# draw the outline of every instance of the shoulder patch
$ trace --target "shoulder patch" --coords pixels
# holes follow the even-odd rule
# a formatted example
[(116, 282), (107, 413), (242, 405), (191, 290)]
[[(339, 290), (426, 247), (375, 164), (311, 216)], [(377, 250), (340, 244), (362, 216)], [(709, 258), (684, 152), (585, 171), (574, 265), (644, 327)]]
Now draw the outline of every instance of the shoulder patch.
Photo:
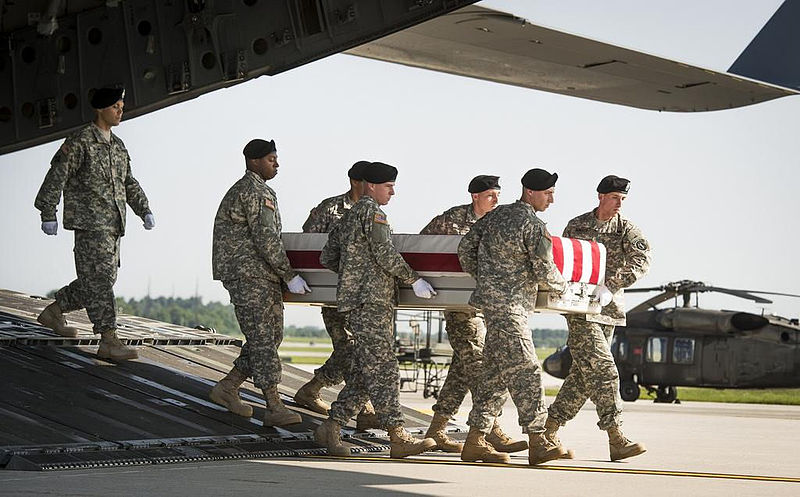
[(273, 202), (269, 199), (267, 197), (264, 201), (265, 206), (274, 211), (275, 210), (275, 206)]
[(388, 221), (386, 215), (381, 213), (375, 213), (373, 221), (376, 223), (383, 224), (388, 224)]

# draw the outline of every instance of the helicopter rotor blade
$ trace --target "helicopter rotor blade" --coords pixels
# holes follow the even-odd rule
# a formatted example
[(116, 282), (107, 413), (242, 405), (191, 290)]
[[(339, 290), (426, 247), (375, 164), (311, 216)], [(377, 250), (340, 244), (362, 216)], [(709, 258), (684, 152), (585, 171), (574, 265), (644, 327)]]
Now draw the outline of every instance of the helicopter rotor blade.
[(740, 290), (749, 293), (769, 295), (783, 296), (800, 298), (800, 295), (796, 294), (778, 292), (762, 291), (752, 290)]
[(729, 289), (725, 288), (708, 286), (702, 291), (710, 291), (728, 294), (745, 299), (749, 300), (753, 300), (754, 302), (768, 304), (773, 303), (773, 301), (753, 294), (747, 291), (743, 290)]

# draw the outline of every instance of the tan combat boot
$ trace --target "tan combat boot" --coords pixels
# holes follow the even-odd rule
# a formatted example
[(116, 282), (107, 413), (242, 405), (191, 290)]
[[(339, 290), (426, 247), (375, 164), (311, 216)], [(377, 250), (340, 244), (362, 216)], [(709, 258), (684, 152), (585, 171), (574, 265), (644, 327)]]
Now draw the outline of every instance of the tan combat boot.
[[(555, 445), (560, 446), (562, 445), (558, 436), (557, 433), (560, 427), (559, 423), (555, 421), (550, 418), (548, 418), (545, 425), (545, 430), (544, 434), (548, 441)], [(570, 449), (565, 449), (568, 453), (561, 457), (563, 459), (574, 459), (574, 451)]]
[(461, 460), (468, 462), (482, 461), (488, 463), (509, 463), (510, 459), (509, 455), (505, 453), (497, 452), (490, 444), (486, 442), (484, 433), (475, 427), (471, 427), (461, 453)]
[(252, 406), (243, 402), (240, 398), (239, 393), (239, 388), (246, 379), (246, 376), (240, 371), (234, 367), (227, 375), (214, 386), (210, 392), (209, 396), (212, 401), (227, 408), (230, 411), (237, 415), (249, 418), (252, 416), (253, 412)]
[(455, 441), (448, 437), (445, 431), (448, 419), (439, 413), (434, 413), (434, 416), (430, 426), (425, 435), (426, 438), (432, 438), (437, 444), (436, 449), (452, 453), (461, 453), (464, 444)]
[(121, 342), (116, 333), (115, 329), (101, 332), (101, 339), (97, 354), (98, 358), (116, 360), (126, 360), (138, 358), (138, 353), (134, 347), (127, 346)]
[(315, 430), (314, 437), (315, 442), (326, 447), (328, 455), (342, 457), (346, 457), (351, 455), (350, 449), (342, 444), (340, 434), (340, 425), (332, 419), (327, 419)]
[(543, 433), (529, 433), (529, 465), (535, 465), (561, 458), (568, 453), (561, 445), (556, 445), (549, 441)]
[(368, 400), (356, 418), (356, 427), (357, 431), (366, 431), (370, 429), (382, 429), (379, 419), (375, 411), (373, 404)]
[(327, 415), (331, 406), (320, 398), (320, 391), (324, 386), (321, 380), (315, 375), (312, 379), (301, 387), (294, 396), (294, 400), (300, 405), (307, 408), (312, 411), (320, 414)]
[(432, 438), (427, 438), (420, 440), (416, 439), (407, 432), (402, 425), (396, 425), (387, 428), (391, 444), (390, 453), (390, 458), (404, 458), (408, 456), (420, 454), (436, 447), (436, 443)]
[(647, 451), (643, 444), (630, 441), (623, 435), (619, 427), (615, 427), (608, 430), (607, 431), (609, 437), (610, 457), (612, 461), (615, 461), (639, 455)]
[(494, 449), (500, 452), (510, 453), (522, 451), (528, 449), (528, 445), (527, 441), (523, 440), (514, 441), (513, 439), (503, 432), (496, 420), (495, 421), (490, 433), (485, 436), (485, 440), (492, 445)]
[(281, 426), (302, 423), (302, 417), (297, 413), (287, 409), (281, 400), (276, 386), (262, 389), (265, 398), (266, 406), (264, 421), (264, 426)]
[(50, 304), (41, 312), (37, 318), (37, 321), (44, 326), (49, 328), (57, 334), (64, 337), (76, 337), (78, 333), (77, 329), (68, 325), (59, 305), (55, 301)]

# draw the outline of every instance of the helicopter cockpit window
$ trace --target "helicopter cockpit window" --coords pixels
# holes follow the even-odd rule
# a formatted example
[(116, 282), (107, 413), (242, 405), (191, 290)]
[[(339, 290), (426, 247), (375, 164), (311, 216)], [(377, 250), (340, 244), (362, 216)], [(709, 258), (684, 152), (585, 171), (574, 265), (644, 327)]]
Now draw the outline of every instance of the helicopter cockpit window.
[(694, 350), (695, 340), (687, 338), (676, 338), (673, 347), (673, 363), (678, 364), (692, 364), (694, 361)]
[(627, 340), (623, 338), (621, 339), (618, 338), (617, 334), (614, 334), (611, 343), (610, 347), (612, 354), (616, 359), (625, 360), (627, 359), (627, 354), (628, 344)]
[(648, 341), (647, 345), (646, 358), (647, 362), (662, 363), (667, 362), (668, 339), (661, 337), (651, 337)]

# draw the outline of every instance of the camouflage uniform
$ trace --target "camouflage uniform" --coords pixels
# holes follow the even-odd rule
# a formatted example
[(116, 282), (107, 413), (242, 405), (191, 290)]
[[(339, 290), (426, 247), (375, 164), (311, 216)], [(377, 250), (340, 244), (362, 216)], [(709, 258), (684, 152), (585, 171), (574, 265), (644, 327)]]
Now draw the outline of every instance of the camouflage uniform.
[[(474, 388), (481, 376), (483, 367), (483, 351), (486, 331), (483, 319), (479, 318), (475, 311), (465, 312), (451, 312), (444, 313), (448, 338), (453, 350), (453, 359), (444, 383), (437, 398), (437, 403), (432, 407), (433, 411), (449, 419), (457, 413), (468, 391)], [(424, 235), (466, 235), (477, 220), (472, 204), (466, 204), (449, 209), (429, 222), (427, 226), (420, 232)]]
[(622, 402), (619, 393), (619, 375), (609, 346), (615, 325), (625, 325), (625, 313), (623, 290), (645, 275), (650, 265), (650, 245), (637, 227), (618, 214), (606, 222), (599, 222), (592, 211), (570, 220), (562, 236), (602, 242), (607, 248), (606, 277), (605, 284), (613, 294), (612, 302), (603, 308), (599, 315), (567, 315), (569, 334), (567, 344), (574, 360), (569, 373), (549, 411), (549, 418), (561, 425), (574, 418), (588, 398), (595, 404), (599, 419), (598, 425), (603, 431), (621, 425)]
[(51, 166), (35, 199), (35, 207), (40, 210), (42, 221), (56, 221), (56, 211), (63, 190), (64, 200), (63, 224), (65, 229), (76, 231), (74, 253), (77, 279), (56, 292), (56, 300), (63, 313), (85, 308), (96, 333), (116, 329), (116, 313), (113, 289), (120, 261), (120, 239), (125, 233), (126, 202), (140, 218), (151, 213), (146, 195), (131, 172), (129, 155), (122, 140), (111, 132), (108, 143), (96, 125), (89, 124), (66, 139), (51, 161)]
[[(314, 372), (324, 386), (334, 386), (343, 382), (352, 362), (353, 344), (353, 335), (346, 329), (347, 315), (339, 312), (335, 307), (322, 307), (322, 316), (325, 327), (332, 341), (333, 352), (326, 362)], [(346, 193), (323, 200), (318, 206), (312, 209), (303, 226), (303, 233), (329, 233), (334, 225), (353, 205), (348, 191)]]
[(476, 279), (476, 289), (471, 296), (470, 304), (484, 311), (487, 332), (484, 354), (484, 369), (482, 378), (473, 394), (473, 407), (468, 420), (470, 426), (486, 433), (490, 430), (507, 397), (506, 388), (510, 393), (519, 413), (519, 422), (524, 432), (533, 433), (543, 432), (547, 414), (541, 382), (541, 367), (536, 356), (527, 317), (534, 308), (538, 285), (544, 284), (557, 291), (564, 291), (566, 283), (553, 262), (549, 235), (544, 224), (535, 214), (533, 207), (521, 200), (511, 204), (499, 206), (478, 221), (460, 243), (458, 252), (462, 268)]
[(237, 369), (247, 376), (252, 376), (254, 384), (258, 387), (264, 389), (277, 385), (281, 378), (281, 365), (277, 350), (283, 338), (283, 309), (281, 281), (288, 282), (297, 274), (291, 267), (281, 240), (281, 220), (275, 193), (257, 173), (249, 171), (231, 187), (222, 200), (216, 215), (214, 225), (212, 261), (214, 280), (220, 280), (228, 291), (242, 332), (247, 340), (234, 364)]
[(365, 195), (335, 225), (322, 252), (320, 260), (324, 266), (338, 273), (337, 303), (339, 312), (349, 312), (349, 324), (355, 340), (350, 380), (330, 408), (330, 418), (341, 425), (346, 424), (371, 398), (381, 424), (386, 427), (402, 425), (403, 419), (399, 404), (399, 367), (395, 354), (392, 322), (394, 314), (393, 308), (397, 301), (398, 281), (410, 284), (419, 278), (393, 246), (391, 230), (386, 217), (375, 200)]

